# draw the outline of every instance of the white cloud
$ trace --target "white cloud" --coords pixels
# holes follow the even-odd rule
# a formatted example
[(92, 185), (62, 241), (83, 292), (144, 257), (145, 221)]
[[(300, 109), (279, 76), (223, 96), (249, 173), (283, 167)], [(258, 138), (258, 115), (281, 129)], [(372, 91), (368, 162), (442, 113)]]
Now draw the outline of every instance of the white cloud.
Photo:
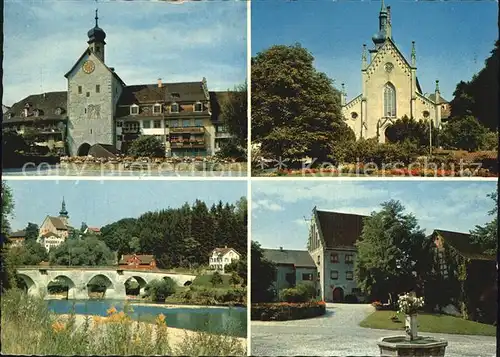
[(274, 202), (272, 202), (268, 200), (258, 200), (252, 202), (252, 210), (256, 210), (265, 211), (265, 210), (270, 211), (283, 211), (284, 209), (283, 207)]

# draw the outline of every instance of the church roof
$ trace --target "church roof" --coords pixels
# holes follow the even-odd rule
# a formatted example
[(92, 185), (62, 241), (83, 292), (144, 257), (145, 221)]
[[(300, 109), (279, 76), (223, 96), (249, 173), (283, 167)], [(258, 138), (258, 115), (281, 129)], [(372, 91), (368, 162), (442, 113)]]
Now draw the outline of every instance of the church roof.
[(363, 220), (366, 216), (355, 214), (344, 213), (319, 210), (315, 209), (315, 214), (317, 218), (317, 222), (323, 238), (324, 240), (325, 248), (329, 249), (343, 247), (354, 247), (355, 243), (361, 235), (363, 227)]
[(48, 218), (55, 228), (59, 230), (68, 230), (68, 226), (64, 224), (62, 220), (58, 217), (48, 216)]
[[(60, 91), (58, 92), (47, 92), (47, 93), (31, 95), (14, 104), (7, 112), (6, 115), (11, 114), (11, 117), (5, 116), (3, 119), (3, 123), (31, 122), (35, 121), (56, 120), (65, 121), (67, 118), (67, 92)], [(24, 117), (24, 109), (28, 108), (28, 116)], [(35, 116), (35, 111), (38, 110), (38, 116)]]
[[(428, 95), (428, 98), (434, 102), (436, 102), (436, 98), (435, 93), (433, 93)], [(445, 104), (449, 103), (449, 102), (440, 96), (439, 101), (440, 102), (436, 104)]]

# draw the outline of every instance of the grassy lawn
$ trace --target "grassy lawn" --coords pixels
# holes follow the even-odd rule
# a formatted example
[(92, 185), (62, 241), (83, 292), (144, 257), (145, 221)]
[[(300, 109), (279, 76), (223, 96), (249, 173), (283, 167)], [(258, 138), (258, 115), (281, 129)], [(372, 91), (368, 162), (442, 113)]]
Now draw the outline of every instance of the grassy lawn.
[[(213, 275), (209, 274), (205, 274), (207, 275), (200, 275), (195, 278), (192, 284), (194, 286), (204, 287), (209, 288), (213, 288), (213, 286), (211, 282), (210, 281)], [(215, 286), (218, 288), (232, 288), (231, 284), (229, 282), (231, 276), (229, 275), (221, 275), (223, 282), (222, 284)]]
[[(418, 331), (425, 332), (442, 333), (475, 335), (496, 336), (496, 328), (495, 326), (462, 319), (462, 318), (447, 315), (431, 314), (422, 313), (418, 315)], [(378, 329), (400, 330), (404, 330), (404, 316), (400, 314), (396, 315), (400, 322), (392, 322), (391, 317), (395, 315), (395, 311), (375, 311), (359, 324), (362, 327)]]

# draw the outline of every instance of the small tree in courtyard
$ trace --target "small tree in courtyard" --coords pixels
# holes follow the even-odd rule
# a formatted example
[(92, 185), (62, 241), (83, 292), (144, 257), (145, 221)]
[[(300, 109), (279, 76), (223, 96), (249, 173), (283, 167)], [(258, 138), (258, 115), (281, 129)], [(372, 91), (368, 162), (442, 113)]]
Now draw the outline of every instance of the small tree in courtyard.
[(375, 299), (384, 299), (388, 296), (392, 302), (397, 294), (414, 289), (421, 281), (425, 271), (429, 271), (430, 255), (427, 250), (429, 246), (428, 239), (418, 225), (416, 218), (411, 214), (404, 214), (404, 208), (399, 201), (392, 200), (382, 204), (382, 209), (365, 219), (363, 231), (360, 240), (355, 244), (358, 250), (357, 259), (355, 263), (355, 278), (363, 292)]
[(136, 157), (165, 157), (165, 148), (162, 142), (153, 136), (144, 135), (133, 141), (128, 151), (129, 154)]

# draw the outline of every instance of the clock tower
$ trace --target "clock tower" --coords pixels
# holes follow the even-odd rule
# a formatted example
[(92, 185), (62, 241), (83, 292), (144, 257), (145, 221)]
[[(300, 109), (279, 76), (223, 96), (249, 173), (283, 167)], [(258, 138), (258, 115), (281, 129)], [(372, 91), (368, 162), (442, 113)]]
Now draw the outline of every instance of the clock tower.
[(116, 146), (116, 139), (114, 121), (117, 99), (120, 95), (124, 84), (114, 71), (105, 64), (104, 50), (106, 34), (98, 25), (98, 14), (96, 10), (94, 27), (88, 31), (88, 46), (74, 65), (66, 75), (68, 87), (68, 97), (67, 101), (68, 115), (68, 131), (67, 140), (70, 156), (87, 156), (92, 145), (99, 144)]

